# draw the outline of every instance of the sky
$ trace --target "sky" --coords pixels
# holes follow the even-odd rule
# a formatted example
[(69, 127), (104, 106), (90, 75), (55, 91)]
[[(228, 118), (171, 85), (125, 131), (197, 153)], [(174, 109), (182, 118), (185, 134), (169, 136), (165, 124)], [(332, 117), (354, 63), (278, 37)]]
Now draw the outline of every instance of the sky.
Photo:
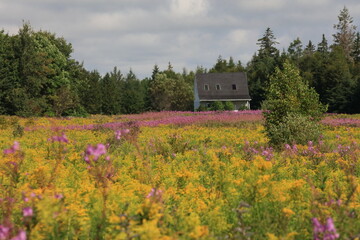
[(334, 32), (333, 25), (337, 23), (340, 12), (346, 5), (355, 24), (360, 31), (360, 0), (354, 0), (0, 0), (0, 28), (11, 34), (17, 34), (24, 21), (29, 22), (35, 31), (44, 30), (54, 33), (59, 37), (63, 37), (73, 46), (74, 52), (71, 56), (78, 61), (83, 63), (87, 70), (97, 70), (102, 74), (112, 71), (116, 65), (125, 75), (131, 69), (140, 79), (150, 77), (155, 64), (162, 70), (166, 69), (169, 61), (176, 72), (182, 72), (185, 67), (188, 71), (195, 70), (199, 65), (208, 69), (214, 65), (221, 54), (223, 59), (227, 59), (231, 56), (236, 61), (240, 60), (245, 65), (258, 49), (257, 40), (262, 37), (268, 27), (272, 30), (278, 42), (277, 48), (281, 50), (286, 49), (294, 39), (299, 38), (305, 46), (310, 39), (316, 46), (320, 41), (323, 33), (331, 44)]

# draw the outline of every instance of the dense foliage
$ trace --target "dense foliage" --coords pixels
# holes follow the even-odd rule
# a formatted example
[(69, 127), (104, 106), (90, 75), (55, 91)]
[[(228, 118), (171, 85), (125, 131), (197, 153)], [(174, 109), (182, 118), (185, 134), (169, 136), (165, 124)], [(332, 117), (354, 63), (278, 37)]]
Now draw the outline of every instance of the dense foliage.
[(326, 110), (326, 106), (322, 105), (319, 100), (319, 96), (314, 89), (310, 88), (300, 75), (298, 69), (287, 60), (282, 69), (276, 68), (275, 73), (270, 77), (270, 81), (266, 99), (263, 103), (265, 122), (265, 128), (266, 134), (270, 141), (270, 144), (275, 147), (283, 146), (285, 144), (295, 144), (293, 143), (305, 144), (310, 141), (316, 141), (319, 139), (321, 132), (319, 128), (318, 123), (321, 117)]
[(268, 140), (263, 133), (262, 113), (258, 111), (233, 112), (167, 112), (112, 116), (94, 116), (87, 118), (32, 118), (0, 117), (0, 147), (1, 151), (0, 172), (0, 239), (51, 239), (283, 239), (355, 239), (359, 237), (360, 221), (359, 217), (360, 205), (360, 115), (328, 115), (324, 121), (325, 129), (322, 140), (318, 143), (287, 145), (276, 151), (267, 144)]
[(338, 23), (334, 25), (333, 44), (329, 45), (326, 37), (322, 34), (322, 40), (316, 45), (310, 40), (305, 47), (299, 37), (292, 41), (287, 49), (281, 52), (277, 48), (278, 43), (272, 30), (268, 27), (262, 37), (257, 42), (259, 49), (244, 67), (240, 61), (235, 62), (231, 56), (228, 61), (220, 56), (212, 68), (208, 69), (199, 67), (194, 71), (178, 73), (174, 72), (170, 63), (168, 69), (161, 70), (155, 65), (151, 77), (140, 80), (131, 70), (128, 74), (123, 74), (117, 67), (102, 76), (95, 70), (91, 71), (86, 70), (82, 64), (71, 58), (73, 50), (71, 44), (51, 33), (43, 31), (34, 32), (29, 23), (25, 23), (16, 35), (11, 36), (4, 31), (0, 31), (0, 114), (26, 116), (58, 116), (96, 114), (119, 114), (138, 113), (148, 111), (177, 110), (193, 110), (193, 85), (195, 73), (216, 72), (233, 72), (242, 71), (247, 73), (248, 78), (252, 109), (260, 109), (262, 103), (265, 99), (271, 76), (277, 67), (282, 68), (285, 61), (289, 61), (299, 68), (300, 74), (318, 93), (323, 104), (328, 105), (328, 111), (338, 113), (355, 113), (360, 111), (360, 35), (347, 8), (343, 7), (338, 17)]

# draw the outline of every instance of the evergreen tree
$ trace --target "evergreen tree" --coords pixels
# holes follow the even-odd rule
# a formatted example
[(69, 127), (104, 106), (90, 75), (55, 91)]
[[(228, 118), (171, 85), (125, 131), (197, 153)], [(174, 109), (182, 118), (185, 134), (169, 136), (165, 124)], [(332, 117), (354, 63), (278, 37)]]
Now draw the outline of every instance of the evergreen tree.
[(150, 97), (151, 101), (151, 108), (157, 111), (161, 111), (170, 110), (171, 108), (171, 99), (174, 94), (173, 92), (174, 88), (174, 81), (167, 77), (165, 73), (158, 73), (160, 74), (156, 74), (155, 80), (151, 81), (149, 88)]
[[(14, 50), (15, 56), (18, 60), (18, 76), (20, 87), (16, 89), (15, 94), (13, 94), (16, 114), (25, 116), (38, 115), (54, 115), (55, 100), (59, 97), (57, 94), (63, 94), (65, 88), (69, 98), (61, 98), (65, 101), (67, 99), (72, 103), (76, 97), (71, 87), (71, 82), (69, 77), (68, 66), (69, 63), (67, 58), (72, 50), (69, 46), (65, 52), (65, 44), (63, 40), (57, 44), (58, 39), (54, 35), (47, 32), (34, 32), (29, 24), (25, 23), (15, 38), (15, 46)], [(63, 102), (62, 105), (67, 106), (74, 105)], [(57, 47), (62, 46), (63, 52)], [(59, 102), (55, 104), (59, 107)]]
[(307, 55), (312, 55), (315, 51), (315, 47), (310, 39), (304, 50), (304, 54)]
[(340, 12), (340, 13), (338, 17), (338, 23), (333, 25), (335, 30), (336, 28), (337, 32), (333, 35), (334, 39), (334, 43), (342, 48), (346, 57), (348, 60), (352, 60), (351, 53), (352, 55), (354, 41), (356, 36), (356, 27), (353, 23), (353, 19), (350, 15), (348, 10), (344, 5), (344, 7)]
[(161, 73), (157, 74), (155, 80), (150, 81), (148, 89), (149, 89), (149, 93), (152, 109), (158, 111), (170, 111), (168, 110), (177, 111), (184, 111), (193, 109), (193, 82), (188, 83), (184, 78), (183, 74), (177, 74), (174, 72), (169, 72), (169, 69)]
[(347, 60), (346, 54), (343, 49), (339, 46), (334, 46), (332, 51), (329, 56), (329, 62), (325, 66), (324, 79), (326, 80), (321, 84), (322, 92), (323, 92), (322, 99), (323, 103), (328, 104), (330, 112), (345, 113), (352, 111), (351, 108), (351, 99), (353, 95), (355, 86), (356, 84), (351, 74), (350, 66)]
[(149, 111), (153, 110), (152, 108), (151, 99), (150, 84), (153, 80), (154, 79), (146, 78), (140, 81), (142, 93), (143, 94), (143, 98), (144, 104), (143, 111)]
[(21, 104), (22, 100), (17, 98), (16, 92), (20, 87), (20, 82), (18, 76), (18, 62), (15, 56), (14, 49), (14, 37), (10, 37), (9, 35), (4, 33), (4, 31), (0, 31), (0, 90), (0, 115), (5, 114), (9, 114), (13, 115), (16, 111), (17, 101)]
[(236, 65), (233, 58), (234, 57), (230, 57), (228, 62), (226, 59), (222, 59), (221, 55), (220, 55), (217, 60), (216, 64), (209, 70), (209, 72), (214, 73), (234, 72), (244, 72), (245, 70), (241, 63), (241, 61), (238, 61)]
[(302, 43), (300, 39), (298, 38), (291, 42), (288, 48), (288, 54), (290, 58), (294, 63), (298, 64), (298, 62), (300, 58), (302, 55), (303, 50), (302, 49)]
[(227, 70), (227, 61), (225, 58), (224, 60), (220, 54), (219, 56), (216, 63), (213, 68), (209, 70), (209, 72), (213, 73), (215, 72), (219, 73), (226, 72)]
[(82, 91), (81, 98), (82, 104), (87, 112), (91, 114), (98, 114), (102, 113), (102, 89), (103, 83), (101, 79), (102, 79), (98, 71), (94, 70), (94, 71), (87, 73), (86, 82), (84, 80), (84, 85), (83, 83), (84, 88)]
[(279, 55), (279, 51), (278, 50), (275, 46), (278, 44), (272, 30), (268, 27), (265, 32), (262, 38), (258, 39), (257, 41), (259, 42), (256, 44), (260, 46), (259, 53), (260, 58), (263, 57), (276, 57)]
[(360, 63), (360, 32), (357, 32), (356, 35), (355, 39), (354, 39), (352, 52), (351, 56), (353, 59), (355, 63)]
[(126, 114), (130, 114), (139, 113), (144, 111), (144, 97), (141, 83), (140, 82), (136, 77), (134, 73), (130, 70), (126, 77), (122, 94), (122, 112)]
[(279, 55), (279, 51), (275, 47), (275, 45), (278, 44), (271, 29), (267, 28), (262, 38), (258, 39), (258, 43), (256, 44), (260, 46), (260, 48), (257, 55), (255, 53), (251, 60), (248, 64), (246, 69), (249, 82), (249, 87), (250, 95), (252, 99), (251, 104), (252, 108), (257, 109), (261, 108), (261, 103), (265, 98), (265, 90), (267, 89), (269, 82), (269, 78), (281, 61), (281, 59)]
[(151, 79), (154, 80), (156, 76), (156, 73), (157, 75), (160, 71), (159, 68), (157, 64), (155, 64), (153, 69)]
[(102, 78), (101, 82), (102, 98), (102, 113), (104, 114), (111, 115), (120, 114), (122, 109), (122, 97), (123, 85), (124, 81), (123, 76), (120, 71), (115, 66), (113, 70), (113, 71), (109, 73), (105, 73), (107, 74)]
[(318, 44), (317, 51), (323, 54), (325, 54), (329, 53), (329, 49), (327, 40), (324, 34), (322, 34), (322, 41)]

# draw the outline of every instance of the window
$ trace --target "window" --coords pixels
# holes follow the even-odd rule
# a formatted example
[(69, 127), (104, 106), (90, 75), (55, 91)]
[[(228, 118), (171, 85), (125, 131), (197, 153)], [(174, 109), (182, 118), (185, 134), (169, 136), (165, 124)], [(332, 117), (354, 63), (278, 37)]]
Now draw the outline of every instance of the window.
[(236, 90), (237, 88), (236, 84), (232, 84), (232, 90)]
[(216, 86), (216, 90), (221, 90), (221, 88), (220, 84), (217, 84)]
[(204, 90), (207, 91), (209, 90), (209, 85), (208, 84), (204, 84)]

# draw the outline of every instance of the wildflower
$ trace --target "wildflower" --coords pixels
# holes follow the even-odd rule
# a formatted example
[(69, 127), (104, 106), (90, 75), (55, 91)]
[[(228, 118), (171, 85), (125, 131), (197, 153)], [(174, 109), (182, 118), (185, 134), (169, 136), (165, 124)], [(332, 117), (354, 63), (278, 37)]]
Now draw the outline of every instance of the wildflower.
[(120, 140), (121, 136), (121, 131), (119, 130), (115, 132), (115, 138), (116, 140)]
[(92, 159), (95, 161), (97, 161), (100, 156), (106, 154), (107, 151), (105, 145), (103, 144), (98, 144), (95, 146), (88, 145), (88, 146), (85, 152), (85, 158), (84, 156), (85, 161), (89, 163), (90, 162), (90, 158), (92, 155)]
[(115, 136), (116, 140), (120, 140), (121, 136), (124, 135), (128, 134), (130, 131), (129, 129), (125, 129), (123, 130), (119, 130), (115, 132)]
[(61, 194), (55, 194), (55, 196), (53, 196), (57, 199), (62, 199), (63, 197), (63, 195)]
[(10, 228), (3, 225), (0, 225), (0, 239), (7, 239), (8, 236), (10, 231)]
[(289, 208), (283, 208), (282, 211), (285, 215), (287, 217), (289, 217), (295, 214), (296, 213)]
[(19, 234), (11, 239), (12, 240), (26, 240), (26, 231), (22, 230), (18, 233)]
[(48, 137), (48, 141), (55, 142), (61, 142), (68, 143), (69, 141), (65, 134), (63, 132), (62, 136), (53, 136), (49, 138)]
[(23, 210), (23, 216), (25, 217), (29, 217), (33, 216), (33, 209), (30, 207), (25, 207)]
[(159, 189), (156, 188), (152, 188), (150, 192), (146, 197), (148, 199), (154, 199), (156, 201), (160, 202), (162, 198), (163, 191)]
[(336, 232), (336, 229), (332, 218), (327, 218), (327, 220), (325, 224), (321, 224), (317, 218), (313, 218), (312, 220), (313, 226), (314, 240), (334, 240), (338, 238), (339, 238), (340, 235)]
[(14, 143), (9, 149), (5, 149), (4, 152), (4, 154), (11, 154), (15, 152), (16, 151), (20, 150), (20, 146), (18, 142), (16, 141), (14, 141)]

